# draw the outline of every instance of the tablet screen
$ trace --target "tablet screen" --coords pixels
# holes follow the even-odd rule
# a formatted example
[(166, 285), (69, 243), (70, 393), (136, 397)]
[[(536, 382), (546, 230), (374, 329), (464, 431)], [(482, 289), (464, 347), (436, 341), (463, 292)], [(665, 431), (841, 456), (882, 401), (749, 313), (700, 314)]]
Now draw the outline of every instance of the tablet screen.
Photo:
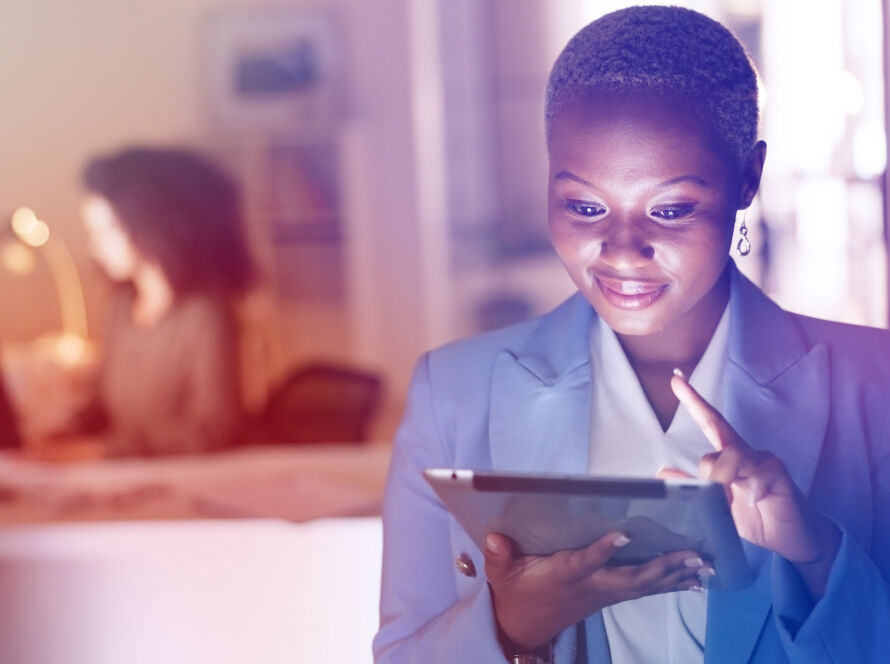
[(583, 548), (609, 532), (622, 531), (629, 535), (631, 543), (616, 553), (610, 564), (621, 565), (640, 564), (664, 553), (684, 549), (698, 550), (704, 558), (713, 561), (717, 575), (710, 580), (709, 587), (738, 587), (751, 581), (750, 571), (721, 485), (704, 480), (671, 480), (481, 472), (447, 469), (428, 469), (424, 474), (445, 505), (481, 550), (487, 533), (498, 532), (514, 539), (523, 554), (548, 555), (558, 550)]

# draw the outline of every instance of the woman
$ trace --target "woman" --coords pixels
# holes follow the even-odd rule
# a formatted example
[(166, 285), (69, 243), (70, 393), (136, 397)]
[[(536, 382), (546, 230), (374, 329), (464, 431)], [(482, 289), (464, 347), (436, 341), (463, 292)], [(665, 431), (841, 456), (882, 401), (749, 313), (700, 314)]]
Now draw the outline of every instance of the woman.
[[(580, 292), (540, 319), (438, 349), (420, 359), (403, 423), (397, 435), (384, 508), (384, 557), (381, 626), (374, 645), (377, 662), (745, 662), (876, 662), (889, 651), (890, 571), (890, 338), (885, 332), (816, 320), (784, 312), (738, 272), (729, 256), (736, 212), (748, 208), (759, 186), (767, 146), (757, 139), (757, 77), (743, 49), (729, 31), (701, 14), (677, 7), (636, 7), (611, 13), (585, 27), (570, 41), (551, 70), (545, 115), (550, 159), (548, 223), (552, 243)], [(674, 552), (639, 566), (606, 566), (609, 556), (629, 541), (624, 533), (610, 533), (584, 549), (543, 556), (520, 556), (506, 537), (491, 533), (485, 551), (478, 551), (422, 479), (421, 470), (432, 466), (644, 476), (699, 475), (724, 484), (732, 496), (732, 513), (757, 580), (745, 590), (704, 592), (701, 580), (714, 571), (693, 551)], [(737, 247), (745, 255), (747, 237)]]
[(88, 195), (84, 205), (84, 218), (93, 258), (118, 288), (108, 328), (97, 403), (102, 417), (97, 418), (96, 408), (84, 421), (107, 420), (108, 451), (112, 454), (162, 454), (207, 451), (231, 446), (237, 440), (241, 419), (238, 345), (231, 299), (250, 284), (251, 266), (243, 237), (238, 192), (234, 183), (211, 163), (190, 152), (172, 149), (132, 148), (90, 161), (83, 174)]

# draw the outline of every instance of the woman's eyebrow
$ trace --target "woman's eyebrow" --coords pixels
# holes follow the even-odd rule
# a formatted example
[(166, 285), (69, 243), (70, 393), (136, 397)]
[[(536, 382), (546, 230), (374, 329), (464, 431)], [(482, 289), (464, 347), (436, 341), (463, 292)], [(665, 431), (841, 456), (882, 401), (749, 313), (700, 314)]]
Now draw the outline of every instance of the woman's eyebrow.
[(585, 186), (595, 188), (595, 185), (572, 173), (566, 170), (560, 170), (554, 177), (555, 180), (567, 180), (576, 182)]
[(709, 184), (699, 176), (691, 174), (687, 174), (673, 178), (672, 178), (663, 182), (658, 185), (660, 187), (665, 187), (684, 182), (688, 182), (704, 188), (708, 188)]
[[(684, 182), (689, 182), (703, 188), (709, 188), (710, 185), (704, 179), (699, 176), (691, 174), (685, 174), (662, 182), (657, 185), (659, 188), (663, 188)], [(591, 188), (596, 188), (594, 184), (566, 170), (560, 170), (553, 178), (558, 181), (569, 180)]]

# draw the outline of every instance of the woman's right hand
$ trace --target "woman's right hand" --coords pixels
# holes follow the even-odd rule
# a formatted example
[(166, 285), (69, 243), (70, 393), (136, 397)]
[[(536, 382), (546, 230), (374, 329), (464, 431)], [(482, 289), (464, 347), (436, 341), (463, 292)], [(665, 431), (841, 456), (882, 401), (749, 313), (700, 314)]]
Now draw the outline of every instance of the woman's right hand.
[(503, 640), (520, 651), (533, 652), (544, 646), (566, 628), (609, 605), (649, 595), (696, 588), (700, 589), (700, 576), (713, 574), (713, 568), (703, 562), (698, 552), (690, 550), (671, 552), (640, 565), (606, 566), (609, 559), (630, 541), (622, 532), (612, 532), (583, 549), (559, 551), (549, 556), (518, 555), (516, 544), (509, 537), (494, 533), (488, 535), (485, 552), (485, 571), (492, 593), (495, 615)]

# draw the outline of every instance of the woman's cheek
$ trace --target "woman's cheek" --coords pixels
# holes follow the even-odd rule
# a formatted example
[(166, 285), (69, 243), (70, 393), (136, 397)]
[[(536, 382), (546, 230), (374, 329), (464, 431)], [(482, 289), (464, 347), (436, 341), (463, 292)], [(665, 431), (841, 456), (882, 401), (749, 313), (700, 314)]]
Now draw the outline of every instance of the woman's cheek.
[(682, 233), (674, 233), (669, 236), (661, 238), (655, 246), (656, 254), (660, 256), (660, 262), (664, 265), (674, 268), (686, 267), (687, 269), (693, 265), (717, 260), (723, 251), (724, 246), (728, 246), (728, 240), (724, 238), (722, 233), (715, 228), (694, 228)]
[(549, 236), (552, 245), (559, 255), (564, 257), (566, 254), (571, 252), (572, 241), (571, 240), (571, 233), (568, 232), (567, 224), (563, 220), (555, 219), (551, 216), (548, 223)]

